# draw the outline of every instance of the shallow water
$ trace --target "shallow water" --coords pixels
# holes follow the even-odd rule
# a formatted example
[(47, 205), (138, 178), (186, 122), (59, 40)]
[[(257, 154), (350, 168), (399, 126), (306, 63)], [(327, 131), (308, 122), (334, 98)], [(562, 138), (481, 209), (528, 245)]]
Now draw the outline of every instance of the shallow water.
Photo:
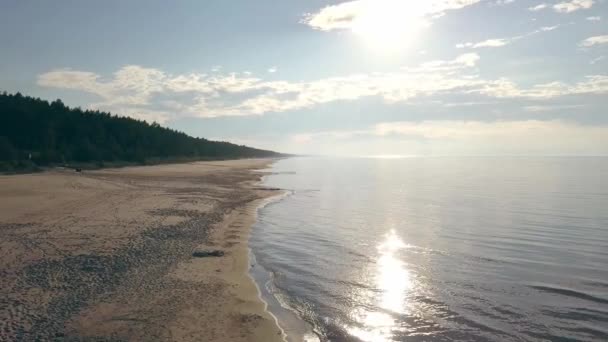
[(269, 288), (282, 304), (291, 308), (312, 325), (322, 340), (345, 341), (440, 341), (463, 340), (488, 341), (523, 340), (527, 341), (568, 339), (586, 341), (608, 341), (608, 158), (431, 158), (369, 159), (291, 158), (277, 162), (271, 170), (277, 173), (264, 179), (266, 185), (290, 190), (290, 195), (261, 209), (251, 239), (251, 247), (258, 263), (272, 274)]

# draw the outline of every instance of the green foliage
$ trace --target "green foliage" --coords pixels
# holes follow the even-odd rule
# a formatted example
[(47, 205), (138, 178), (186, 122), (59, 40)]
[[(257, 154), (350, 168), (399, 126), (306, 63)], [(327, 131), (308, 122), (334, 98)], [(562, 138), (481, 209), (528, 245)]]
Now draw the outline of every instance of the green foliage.
[(3, 161), (9, 161), (17, 159), (18, 152), (17, 151), (12, 145), (8, 138), (4, 136), (0, 136), (0, 160)]
[(224, 142), (217, 142), (204, 139), (191, 137), (181, 132), (162, 127), (157, 123), (148, 124), (147, 122), (129, 118), (116, 116), (106, 112), (94, 111), (66, 107), (60, 99), (50, 103), (40, 99), (24, 96), (19, 93), (13, 95), (4, 93), (0, 97), (0, 170), (25, 169), (30, 170), (39, 166), (80, 163), (95, 165), (156, 163), (165, 161), (186, 160), (206, 160), (280, 156), (277, 153)]

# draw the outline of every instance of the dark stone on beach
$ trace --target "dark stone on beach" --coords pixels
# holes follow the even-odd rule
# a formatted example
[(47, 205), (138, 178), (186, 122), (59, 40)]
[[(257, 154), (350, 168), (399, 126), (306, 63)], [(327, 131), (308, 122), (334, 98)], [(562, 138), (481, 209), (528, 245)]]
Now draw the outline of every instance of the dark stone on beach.
[(220, 250), (200, 250), (192, 253), (193, 257), (200, 257), (198, 258), (207, 257), (220, 257), (224, 256), (224, 252)]

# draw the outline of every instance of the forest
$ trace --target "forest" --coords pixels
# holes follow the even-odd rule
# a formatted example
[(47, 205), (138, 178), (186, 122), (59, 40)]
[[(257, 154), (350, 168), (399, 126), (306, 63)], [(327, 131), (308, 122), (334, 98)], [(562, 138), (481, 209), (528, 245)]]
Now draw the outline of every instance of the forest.
[(153, 164), (171, 162), (230, 159), (260, 157), (276, 157), (282, 155), (275, 152), (224, 142), (211, 141), (203, 138), (196, 138), (175, 130), (163, 127), (157, 123), (153, 123), (94, 110), (86, 110), (68, 107), (59, 99), (52, 102), (23, 95), (19, 93), (11, 94), (5, 92), (0, 95), (0, 171), (7, 172), (32, 171), (47, 167), (62, 166), (81, 168), (92, 168), (110, 166)]

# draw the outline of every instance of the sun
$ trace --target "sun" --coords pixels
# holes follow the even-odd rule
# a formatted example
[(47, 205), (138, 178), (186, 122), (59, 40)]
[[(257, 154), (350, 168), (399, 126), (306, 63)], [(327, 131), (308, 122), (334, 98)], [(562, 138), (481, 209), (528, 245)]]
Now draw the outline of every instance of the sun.
[(366, 44), (370, 46), (376, 50), (389, 52), (402, 49), (406, 47), (418, 36), (420, 30), (429, 25), (423, 16), (426, 14), (425, 7), (425, 1), (391, 0), (369, 0), (364, 2), (363, 8), (353, 20), (351, 28), (354, 33), (362, 38)]

